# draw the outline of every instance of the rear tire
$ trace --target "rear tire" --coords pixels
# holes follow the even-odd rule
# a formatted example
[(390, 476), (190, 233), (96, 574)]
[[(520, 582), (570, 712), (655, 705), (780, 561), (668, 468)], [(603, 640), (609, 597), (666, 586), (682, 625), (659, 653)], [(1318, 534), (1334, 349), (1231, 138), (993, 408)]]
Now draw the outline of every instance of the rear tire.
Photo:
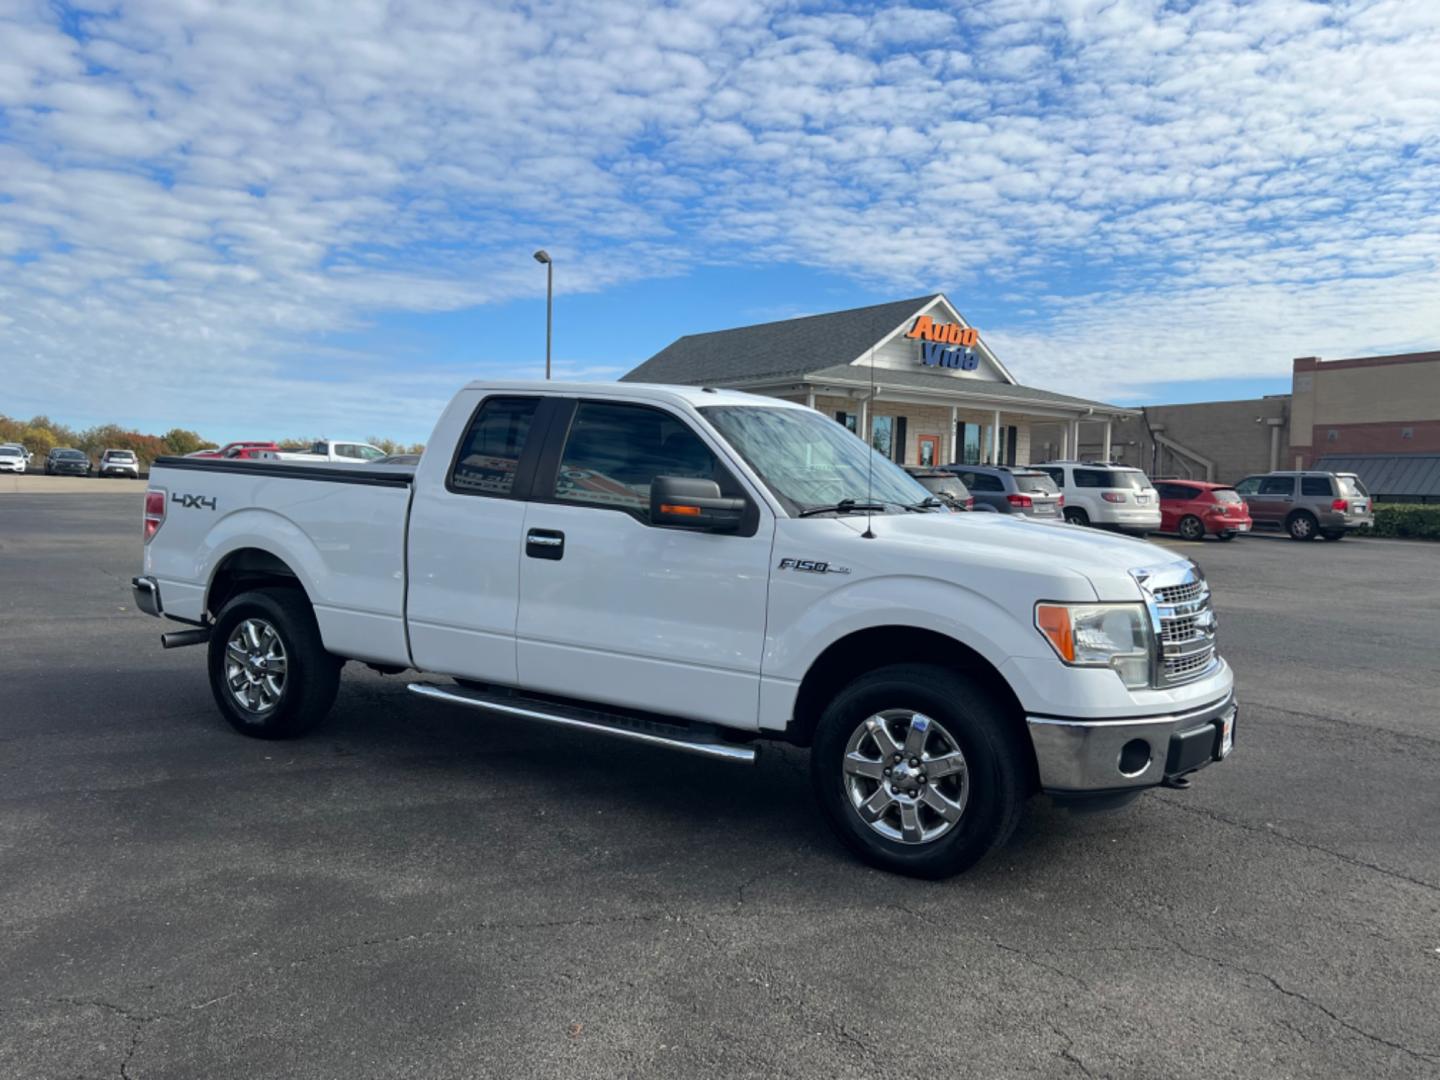
[(1180, 520), (1178, 527), (1178, 533), (1182, 539), (1193, 542), (1203, 541), (1205, 534), (1205, 527), (1200, 518), (1194, 515), (1187, 515)]
[(1064, 508), (1064, 517), (1066, 522), (1080, 526), (1089, 526), (1089, 521), (1088, 514), (1082, 508)]
[(215, 622), (208, 647), (208, 665), (212, 693), (222, 714), (237, 731), (248, 736), (266, 739), (294, 738), (312, 730), (326, 715), (335, 701), (343, 661), (325, 651), (313, 611), (304, 594), (298, 589), (277, 588), (240, 593), (226, 603)]
[[(825, 709), (816, 728), (811, 753), (811, 782), (824, 817), (841, 842), (864, 861), (883, 870), (937, 880), (965, 870), (1012, 835), (1031, 790), (1029, 760), (1014, 717), (975, 680), (936, 664), (896, 664), (863, 675), (841, 690)], [(894, 763), (893, 751), (910, 758)]]
[(1309, 541), (1314, 539), (1318, 531), (1318, 523), (1312, 514), (1302, 511), (1291, 515), (1286, 521), (1286, 529), (1291, 539), (1298, 541)]

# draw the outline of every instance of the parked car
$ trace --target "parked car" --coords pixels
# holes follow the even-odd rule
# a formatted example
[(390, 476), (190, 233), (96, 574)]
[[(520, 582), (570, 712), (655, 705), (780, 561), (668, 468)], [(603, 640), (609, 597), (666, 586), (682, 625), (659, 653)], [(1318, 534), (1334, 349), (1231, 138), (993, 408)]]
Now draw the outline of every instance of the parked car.
[(413, 466), (418, 465), (421, 457), (420, 453), (401, 453), (388, 455), (371, 463), (381, 465), (396, 465)]
[(16, 473), (25, 473), (27, 465), (27, 457), (23, 448), (15, 445), (2, 445), (0, 449), (0, 471)]
[(1338, 540), (1357, 528), (1373, 525), (1373, 505), (1369, 493), (1355, 474), (1314, 471), (1277, 471), (1248, 477), (1234, 486), (1246, 503), (1256, 528), (1283, 529), (1293, 540), (1312, 540), (1318, 535), (1328, 540)]
[(226, 444), (218, 450), (206, 450), (198, 451), (186, 456), (200, 458), (247, 459), (259, 459), (259, 451), (270, 451), (278, 453), (280, 449), (277, 443), (270, 441), (239, 441)]
[(302, 452), (282, 452), (281, 458), (288, 461), (315, 463), (328, 462), (348, 464), (374, 464), (387, 456), (383, 450), (368, 443), (320, 440)]
[(1064, 499), (1050, 477), (1029, 467), (952, 464), (941, 467), (958, 477), (973, 497), (975, 510), (1025, 516), (1043, 520), (1060, 521)]
[(1159, 494), (1161, 510), (1161, 532), (1178, 534), (1183, 540), (1200, 541), (1210, 534), (1224, 541), (1232, 540), (1236, 535), (1252, 530), (1252, 519), (1244, 501), (1232, 486), (1204, 481), (1186, 480), (1156, 480), (1154, 486)]
[(936, 498), (952, 510), (963, 511), (970, 511), (974, 509), (974, 499), (959, 478), (955, 475), (942, 469), (925, 466), (906, 466), (907, 473)]
[(220, 456), (221, 448), (212, 446), (199, 449), (183, 455), (188, 458), (207, 457), (216, 457)]
[(1064, 517), (1073, 524), (1096, 526), (1143, 536), (1160, 528), (1161, 512), (1158, 493), (1145, 473), (1136, 468), (1107, 462), (1053, 461), (1034, 466), (1049, 475), (1064, 496)]
[(412, 669), (442, 678), (410, 684), (421, 700), (607, 735), (732, 763), (753, 762), (760, 737), (808, 747), (812, 787), (830, 827), (860, 858), (898, 873), (935, 877), (962, 871), (1006, 839), (1033, 791), (1113, 803), (1227, 757), (1235, 735), (1234, 676), (1217, 651), (1209, 589), (1194, 562), (1149, 544), (991, 514), (955, 514), (924, 506), (930, 493), (841, 425), (800, 404), (724, 390), (623, 384), (471, 383), (442, 413), (415, 472), (168, 458), (156, 462), (145, 499), (142, 574), (132, 581), (136, 607), (192, 626), (165, 636), (167, 646), (204, 644), (216, 707), (238, 732), (262, 738), (294, 737), (316, 726), (332, 706), (347, 658), (393, 674)]
[(45, 475), (76, 475), (89, 476), (92, 471), (92, 462), (86, 454), (73, 448), (53, 448), (46, 457)]
[(103, 452), (99, 462), (98, 472), (101, 477), (118, 476), (126, 476), (139, 479), (139, 460), (133, 451), (118, 449), (108, 449)]

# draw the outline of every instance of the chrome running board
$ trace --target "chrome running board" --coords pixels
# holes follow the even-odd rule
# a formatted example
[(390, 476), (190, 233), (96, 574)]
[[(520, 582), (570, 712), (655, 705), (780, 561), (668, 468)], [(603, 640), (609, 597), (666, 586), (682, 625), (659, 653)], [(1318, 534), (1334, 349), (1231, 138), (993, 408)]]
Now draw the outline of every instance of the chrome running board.
[(692, 729), (683, 725), (604, 712), (592, 709), (478, 690), (451, 690), (427, 683), (410, 683), (407, 690), (422, 697), (520, 718), (590, 731), (740, 764), (754, 763), (757, 750), (751, 745), (725, 741), (708, 731)]

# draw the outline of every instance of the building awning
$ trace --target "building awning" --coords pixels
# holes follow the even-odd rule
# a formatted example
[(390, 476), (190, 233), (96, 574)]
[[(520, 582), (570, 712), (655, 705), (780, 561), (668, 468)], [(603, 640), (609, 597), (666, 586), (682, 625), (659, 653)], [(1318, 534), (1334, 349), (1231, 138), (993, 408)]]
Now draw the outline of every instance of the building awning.
[(1314, 466), (1317, 470), (1333, 472), (1352, 472), (1358, 475), (1371, 494), (1388, 498), (1413, 498), (1440, 499), (1440, 455), (1375, 454), (1371, 455), (1328, 455), (1320, 457)]

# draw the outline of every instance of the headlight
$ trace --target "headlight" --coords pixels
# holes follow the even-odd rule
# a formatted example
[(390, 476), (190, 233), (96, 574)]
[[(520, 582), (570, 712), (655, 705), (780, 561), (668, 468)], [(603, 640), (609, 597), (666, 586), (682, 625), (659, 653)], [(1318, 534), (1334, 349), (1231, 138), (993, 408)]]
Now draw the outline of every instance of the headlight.
[(1148, 613), (1144, 605), (1137, 603), (1091, 604), (1041, 604), (1036, 605), (1035, 623), (1062, 661), (1071, 666), (1113, 668), (1128, 688), (1146, 688), (1152, 684), (1152, 647)]

